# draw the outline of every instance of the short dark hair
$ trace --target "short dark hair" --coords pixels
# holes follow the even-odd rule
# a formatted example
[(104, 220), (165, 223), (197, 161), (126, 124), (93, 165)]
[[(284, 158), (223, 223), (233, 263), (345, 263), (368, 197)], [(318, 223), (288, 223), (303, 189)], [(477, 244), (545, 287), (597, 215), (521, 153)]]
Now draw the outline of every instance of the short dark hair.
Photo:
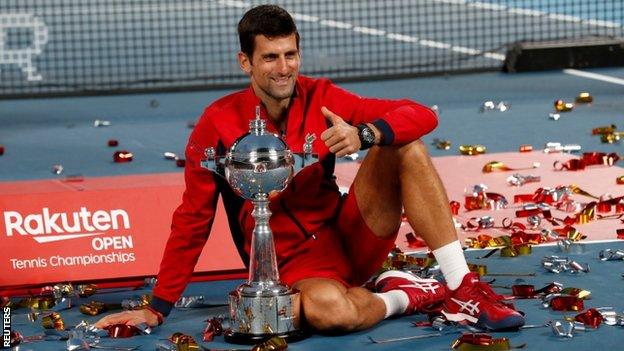
[(238, 23), (238, 31), (241, 51), (251, 58), (253, 54), (255, 38), (258, 35), (263, 35), (269, 38), (288, 36), (295, 33), (297, 42), (297, 48), (299, 48), (299, 41), (300, 37), (293, 19), (286, 10), (276, 5), (260, 5), (247, 11)]

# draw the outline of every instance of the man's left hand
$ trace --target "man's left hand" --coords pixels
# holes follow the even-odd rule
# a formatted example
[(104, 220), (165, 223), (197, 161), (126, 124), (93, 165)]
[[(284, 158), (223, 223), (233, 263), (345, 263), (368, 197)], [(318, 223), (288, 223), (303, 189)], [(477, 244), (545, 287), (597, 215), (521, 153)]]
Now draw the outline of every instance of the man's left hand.
[(361, 146), (357, 128), (348, 124), (339, 116), (323, 106), (320, 110), (326, 118), (331, 122), (332, 126), (324, 131), (321, 135), (321, 138), (332, 153), (336, 154), (336, 157), (342, 157), (359, 151)]

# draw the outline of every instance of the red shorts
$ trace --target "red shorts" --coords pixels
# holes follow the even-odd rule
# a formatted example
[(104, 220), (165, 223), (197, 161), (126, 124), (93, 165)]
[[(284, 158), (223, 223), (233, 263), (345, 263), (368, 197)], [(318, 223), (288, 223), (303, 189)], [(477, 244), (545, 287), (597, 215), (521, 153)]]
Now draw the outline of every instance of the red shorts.
[(330, 223), (314, 234), (316, 239), (312, 238), (303, 243), (297, 253), (280, 267), (280, 280), (290, 286), (300, 280), (310, 278), (326, 278), (336, 280), (347, 286), (359, 286), (363, 284), (375, 273), (380, 269), (390, 250), (394, 248), (397, 232), (384, 239), (378, 238), (366, 224), (359, 210), (353, 185), (347, 195), (343, 197), (341, 207), (335, 222)]

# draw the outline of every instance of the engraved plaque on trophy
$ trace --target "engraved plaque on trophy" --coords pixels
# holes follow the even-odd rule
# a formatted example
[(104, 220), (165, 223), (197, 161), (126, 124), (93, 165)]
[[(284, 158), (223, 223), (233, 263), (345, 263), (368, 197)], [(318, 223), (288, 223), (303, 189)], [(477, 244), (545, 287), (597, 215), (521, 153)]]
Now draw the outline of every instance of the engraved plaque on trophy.
[(303, 168), (318, 161), (318, 156), (312, 153), (312, 144), (315, 138), (313, 134), (307, 135), (302, 153), (295, 153), (290, 150), (283, 139), (266, 131), (266, 121), (260, 118), (260, 106), (256, 110), (256, 118), (250, 121), (249, 132), (237, 139), (225, 155), (217, 155), (214, 148), (207, 148), (201, 166), (223, 176), (237, 194), (252, 201), (254, 208), (252, 214), (255, 220), (255, 225), (252, 235), (248, 280), (229, 294), (231, 329), (225, 336), (227, 342), (250, 344), (258, 342), (274, 336), (284, 337), (288, 340), (297, 340), (304, 336), (294, 312), (294, 304), (298, 302), (299, 292), (280, 282), (272, 231), (269, 225), (271, 213), (269, 209), (269, 193), (283, 191), (296, 173)]

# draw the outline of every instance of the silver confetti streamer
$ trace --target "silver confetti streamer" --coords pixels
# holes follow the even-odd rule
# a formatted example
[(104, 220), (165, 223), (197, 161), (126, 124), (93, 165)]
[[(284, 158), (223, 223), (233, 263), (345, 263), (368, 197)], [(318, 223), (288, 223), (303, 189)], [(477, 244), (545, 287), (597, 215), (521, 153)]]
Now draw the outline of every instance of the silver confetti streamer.
[(94, 127), (106, 127), (111, 126), (111, 122), (110, 121), (97, 119), (94, 122)]
[(600, 260), (605, 261), (624, 260), (624, 250), (619, 249), (615, 250), (611, 249), (600, 250), (599, 256)]
[(549, 272), (558, 274), (562, 272), (567, 272), (575, 274), (581, 272), (589, 273), (590, 269), (588, 264), (583, 265), (577, 262), (566, 257), (550, 256), (542, 258), (542, 266)]
[(542, 177), (538, 176), (524, 175), (518, 174), (514, 174), (506, 179), (507, 183), (511, 186), (521, 186), (527, 184), (525, 183), (534, 182), (540, 182)]
[(568, 152), (568, 153), (581, 151), (582, 147), (580, 145), (576, 144), (570, 144), (562, 145), (561, 143), (555, 142), (550, 142), (545, 145), (545, 147), (543, 151), (545, 153), (551, 153)]
[(548, 323), (551, 327), (553, 335), (564, 338), (573, 338), (575, 332), (581, 332), (587, 330), (583, 323), (578, 322), (564, 321), (553, 320)]

